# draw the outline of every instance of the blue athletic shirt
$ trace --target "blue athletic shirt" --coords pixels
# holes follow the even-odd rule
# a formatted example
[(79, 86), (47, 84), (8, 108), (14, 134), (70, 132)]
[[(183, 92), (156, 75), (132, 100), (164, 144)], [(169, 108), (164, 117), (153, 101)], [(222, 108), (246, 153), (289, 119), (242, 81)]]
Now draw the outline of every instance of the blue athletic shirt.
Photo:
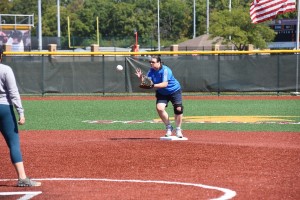
[(147, 75), (152, 80), (154, 84), (156, 84), (164, 82), (168, 82), (168, 84), (166, 88), (160, 88), (156, 91), (163, 95), (168, 95), (173, 93), (181, 89), (180, 83), (174, 77), (171, 69), (165, 65), (162, 65), (162, 67), (159, 71), (158, 69), (157, 71), (151, 68), (148, 72)]

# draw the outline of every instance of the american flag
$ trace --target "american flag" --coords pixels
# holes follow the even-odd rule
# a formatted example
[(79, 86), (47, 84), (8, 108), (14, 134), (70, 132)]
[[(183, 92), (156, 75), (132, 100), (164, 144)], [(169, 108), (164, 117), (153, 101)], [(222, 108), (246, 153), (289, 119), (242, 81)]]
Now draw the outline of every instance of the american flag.
[(295, 11), (296, 9), (296, 0), (255, 0), (251, 3), (250, 10), (250, 15), (252, 23), (259, 23), (275, 18), (277, 15)]

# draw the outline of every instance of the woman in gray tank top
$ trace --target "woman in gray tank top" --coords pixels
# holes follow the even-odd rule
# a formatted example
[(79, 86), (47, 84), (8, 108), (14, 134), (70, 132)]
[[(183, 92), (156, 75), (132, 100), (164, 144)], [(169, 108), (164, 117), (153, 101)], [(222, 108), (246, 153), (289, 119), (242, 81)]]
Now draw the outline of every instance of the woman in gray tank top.
[[(42, 183), (34, 181), (27, 177), (25, 172), (20, 145), (20, 140), (18, 130), (18, 124), (22, 126), (25, 122), (24, 110), (22, 106), (20, 95), (18, 90), (14, 74), (12, 70), (9, 66), (2, 64), (3, 51), (0, 47), (0, 130), (9, 148), (11, 161), (15, 167), (18, 177), (17, 186), (22, 187), (40, 186)], [(19, 116), (18, 122), (14, 113), (14, 108), (15, 108)]]

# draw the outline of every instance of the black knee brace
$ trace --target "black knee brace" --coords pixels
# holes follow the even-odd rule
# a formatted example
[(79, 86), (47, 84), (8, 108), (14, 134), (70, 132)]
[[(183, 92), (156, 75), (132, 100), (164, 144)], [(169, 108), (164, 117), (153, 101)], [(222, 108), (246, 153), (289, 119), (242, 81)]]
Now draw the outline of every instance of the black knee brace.
[(183, 108), (184, 108), (182, 104), (174, 104), (174, 114), (178, 115), (183, 114)]

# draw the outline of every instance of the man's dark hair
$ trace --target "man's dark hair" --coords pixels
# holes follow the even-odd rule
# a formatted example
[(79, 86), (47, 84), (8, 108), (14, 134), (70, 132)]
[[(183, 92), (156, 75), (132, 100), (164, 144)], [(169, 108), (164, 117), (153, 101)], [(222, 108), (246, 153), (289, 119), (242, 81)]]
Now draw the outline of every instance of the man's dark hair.
[(12, 32), (11, 30), (10, 37), (13, 38), (17, 38), (18, 42), (20, 42), (22, 40), (23, 34), (21, 31), (17, 30), (13, 30)]
[(156, 59), (157, 62), (161, 62), (161, 59), (159, 55), (152, 55), (151, 58)]

